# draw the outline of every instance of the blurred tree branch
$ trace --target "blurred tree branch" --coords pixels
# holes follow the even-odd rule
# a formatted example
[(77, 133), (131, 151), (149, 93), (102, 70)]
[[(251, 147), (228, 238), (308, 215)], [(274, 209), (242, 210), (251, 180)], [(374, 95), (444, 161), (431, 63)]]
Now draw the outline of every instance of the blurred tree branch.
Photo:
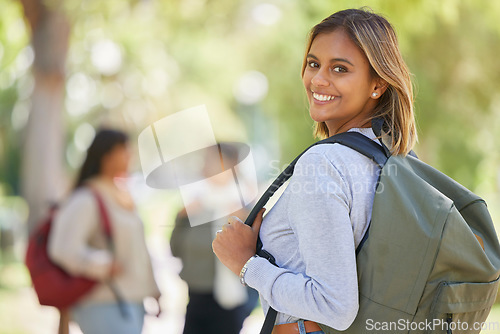
[(51, 203), (59, 200), (62, 194), (64, 177), (63, 168), (63, 107), (65, 72), (65, 64), (69, 41), (70, 25), (63, 12), (52, 6), (48, 6), (43, 0), (21, 0), (26, 18), (31, 28), (31, 42), (35, 56), (32, 70), (34, 75), (35, 85), (31, 101), (31, 108), (25, 133), (21, 175), (21, 187), (23, 195), (27, 201), (30, 209), (30, 213), (28, 221), (28, 229), (31, 230), (44, 214)]

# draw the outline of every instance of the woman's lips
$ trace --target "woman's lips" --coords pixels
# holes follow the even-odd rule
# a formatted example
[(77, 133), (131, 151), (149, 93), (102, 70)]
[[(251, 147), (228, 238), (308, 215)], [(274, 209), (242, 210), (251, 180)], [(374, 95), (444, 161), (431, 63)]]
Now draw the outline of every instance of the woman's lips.
[(338, 96), (330, 95), (326, 94), (322, 94), (314, 92), (312, 92), (312, 97), (314, 98), (315, 102), (319, 102), (324, 103), (332, 101), (339, 98)]

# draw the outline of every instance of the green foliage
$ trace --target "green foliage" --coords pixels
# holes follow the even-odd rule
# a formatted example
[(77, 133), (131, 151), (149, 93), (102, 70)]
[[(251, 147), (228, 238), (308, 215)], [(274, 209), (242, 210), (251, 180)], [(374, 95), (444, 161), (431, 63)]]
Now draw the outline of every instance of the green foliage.
[(491, 12), (498, 8), (498, 4), (484, 1), (443, 1), (438, 4), (430, 1), (413, 2), (414, 7), (403, 6), (403, 2), (394, 2), (387, 9), (400, 15), (392, 15), (398, 29), (407, 61), (415, 76), (417, 87), (417, 97), (416, 104), (420, 138), (419, 150), (423, 158), (469, 187), (474, 189), (484, 178), (484, 172), (489, 173), (490, 185), (489, 191), (495, 191), (497, 186), (492, 180), (496, 179), (497, 167), (487, 171), (479, 166), (486, 160), (495, 161), (494, 165), (498, 165), (498, 155), (494, 149), (499, 143), (497, 137), (490, 135), (497, 132), (495, 105), (499, 98), (498, 94), (500, 66), (491, 47), (500, 43), (500, 35), (495, 21), (491, 19)]
[[(281, 166), (313, 141), (312, 126), (300, 77), (300, 70), (307, 33), (312, 26), (331, 13), (344, 8), (367, 6), (387, 17), (396, 27), (404, 56), (415, 76), (416, 90), (416, 110), (420, 140), (416, 150), (423, 160), (437, 167), (467, 186), (496, 202), (499, 157), (496, 148), (499, 143), (500, 84), (498, 80), (500, 65), (496, 56), (500, 47), (500, 2), (483, 0), (411, 1), (386, 0), (344, 1), (253, 0), (249, 1), (218, 0), (120, 1), (64, 1), (64, 9), (72, 25), (71, 41), (67, 64), (68, 81), (66, 102), (68, 131), (67, 156), (71, 170), (78, 166), (85, 148), (84, 131), (76, 131), (85, 122), (94, 127), (104, 124), (124, 127), (136, 135), (152, 122), (181, 109), (200, 104), (207, 104), (215, 131), (219, 137), (256, 142), (267, 147), (279, 140)], [(10, 85), (1, 84), (15, 72), (17, 60), (27, 45), (26, 29), (21, 23), (22, 12), (17, 1), (3, 1), (0, 16), (1, 73), (0, 78), (0, 114), (2, 130), (0, 150), (2, 178), (15, 186), (18, 166), (5, 161), (18, 161), (17, 153), (21, 129), (12, 129), (12, 110), (19, 109), (17, 119), (21, 119), (27, 103), (19, 95), (25, 96), (31, 80), (28, 72), (18, 72)], [(256, 106), (246, 106), (235, 98), (234, 89), (242, 75), (250, 70), (256, 70), (266, 75), (269, 85), (269, 94)], [(97, 46), (102, 41), (112, 41), (120, 53), (121, 65), (113, 73), (105, 73), (92, 62)], [(262, 22), (262, 15), (277, 8), (277, 21)], [(21, 34), (12, 26), (23, 26)], [(262, 13), (263, 4), (271, 5)]]
[[(5, 180), (10, 192), (17, 192), (19, 187), (18, 173), (20, 165), (20, 131), (23, 126), (28, 114), (26, 106), (32, 80), (29, 71), (33, 56), (30, 48), (26, 48), (29, 39), (27, 29), (23, 21), (21, 3), (13, 1), (1, 1), (0, 6), (0, 181)], [(14, 108), (17, 104), (18, 108)]]

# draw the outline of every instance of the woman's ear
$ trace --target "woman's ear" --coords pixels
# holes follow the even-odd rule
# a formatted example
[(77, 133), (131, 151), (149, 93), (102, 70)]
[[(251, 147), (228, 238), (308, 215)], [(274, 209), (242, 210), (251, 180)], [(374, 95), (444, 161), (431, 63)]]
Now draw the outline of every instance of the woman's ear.
[(388, 87), (388, 83), (384, 80), (381, 78), (376, 78), (375, 81), (375, 86), (372, 93), (372, 98), (377, 99), (385, 92)]

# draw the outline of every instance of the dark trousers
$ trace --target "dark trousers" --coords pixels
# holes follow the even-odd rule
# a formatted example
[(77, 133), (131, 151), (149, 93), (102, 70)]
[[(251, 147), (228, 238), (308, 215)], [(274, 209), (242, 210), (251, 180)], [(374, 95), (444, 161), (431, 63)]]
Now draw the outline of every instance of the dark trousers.
[(227, 310), (219, 306), (212, 293), (203, 293), (189, 292), (189, 302), (187, 306), (185, 324), (183, 334), (239, 334), (245, 319), (251, 312), (255, 306), (258, 298), (258, 293), (252, 289), (248, 289), (249, 298), (248, 302), (233, 309)]

